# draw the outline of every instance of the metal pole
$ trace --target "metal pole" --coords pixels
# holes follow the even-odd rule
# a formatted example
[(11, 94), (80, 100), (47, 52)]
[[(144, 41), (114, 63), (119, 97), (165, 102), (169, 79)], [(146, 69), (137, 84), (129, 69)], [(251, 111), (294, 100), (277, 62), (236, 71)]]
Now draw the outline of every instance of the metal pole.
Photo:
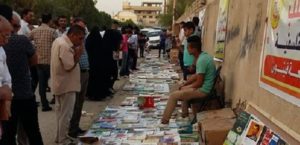
[(167, 0), (164, 0), (164, 14), (167, 14)]
[(173, 36), (175, 36), (175, 19), (176, 5), (176, 0), (173, 0), (173, 14), (172, 27)]

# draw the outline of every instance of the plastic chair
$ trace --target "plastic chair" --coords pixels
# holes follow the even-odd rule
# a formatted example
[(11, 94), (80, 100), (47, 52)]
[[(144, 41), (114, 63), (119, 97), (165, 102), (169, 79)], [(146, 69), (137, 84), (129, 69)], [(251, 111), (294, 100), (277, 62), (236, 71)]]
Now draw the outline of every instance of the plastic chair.
[(204, 111), (207, 106), (208, 106), (211, 101), (216, 100), (217, 100), (220, 107), (220, 108), (224, 108), (225, 106), (225, 101), (224, 96), (220, 95), (218, 95), (217, 90), (217, 82), (222, 81), (220, 74), (222, 66), (220, 65), (217, 69), (215, 75), (215, 77), (212, 90), (211, 91), (207, 97), (203, 98), (191, 99), (189, 102), (190, 106), (191, 106), (194, 117), (196, 117), (196, 114), (199, 112)]

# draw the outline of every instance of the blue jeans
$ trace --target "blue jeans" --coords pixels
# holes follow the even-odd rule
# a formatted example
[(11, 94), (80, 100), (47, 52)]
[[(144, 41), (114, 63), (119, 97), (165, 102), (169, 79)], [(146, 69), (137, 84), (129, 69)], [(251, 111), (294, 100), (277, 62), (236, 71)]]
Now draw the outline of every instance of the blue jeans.
[(46, 89), (48, 86), (48, 81), (50, 77), (50, 65), (43, 64), (39, 64), (38, 66), (37, 64), (37, 68), (39, 83), (39, 93), (41, 100), (42, 106), (43, 108), (47, 108), (49, 107), (49, 103), (46, 97)]
[(129, 58), (128, 60), (128, 52), (124, 52), (123, 50), (122, 58), (122, 62), (120, 72), (120, 76), (129, 75), (128, 62)]

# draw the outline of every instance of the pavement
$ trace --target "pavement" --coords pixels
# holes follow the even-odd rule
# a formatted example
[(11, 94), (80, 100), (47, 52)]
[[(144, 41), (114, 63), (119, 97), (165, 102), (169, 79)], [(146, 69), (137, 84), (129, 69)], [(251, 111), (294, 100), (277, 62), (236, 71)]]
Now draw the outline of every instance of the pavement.
[[(106, 106), (111, 105), (118, 105), (126, 98), (124, 97), (130, 96), (131, 93), (122, 90), (123, 87), (128, 80), (128, 78), (120, 77), (115, 83), (114, 88), (116, 91), (114, 97), (101, 102), (91, 101), (90, 102), (87, 98), (84, 103), (83, 110), (85, 113), (82, 115), (80, 123), (80, 127), (84, 130), (88, 130), (92, 123), (96, 118), (99, 113), (104, 110)], [(56, 129), (56, 119), (55, 110), (54, 112), (55, 106), (53, 105), (50, 106), (54, 109), (53, 110), (48, 112), (43, 112), (41, 111), (41, 107), (38, 108), (39, 123), (44, 145), (56, 145), (54, 141), (55, 141)], [(52, 98), (52, 94), (48, 92), (47, 95), (47, 99), (50, 101)], [(37, 102), (40, 99), (38, 93), (36, 91), (37, 98)], [(172, 88), (170, 85), (170, 91), (171, 93), (174, 89), (174, 85)], [(143, 60), (139, 58), (138, 63), (139, 63)]]
[[(114, 89), (117, 91), (113, 98), (100, 102), (85, 100), (83, 108), (84, 114), (83, 114), (81, 119), (80, 126), (82, 129), (87, 130), (90, 126), (93, 121), (101, 111), (105, 109), (106, 106), (111, 105), (116, 105), (120, 104), (120, 102), (124, 100), (125, 97), (129, 95), (127, 92), (122, 91), (122, 89), (124, 85), (128, 80), (128, 78), (119, 78), (121, 79), (115, 82)], [(38, 108), (39, 113), (38, 111), (40, 129), (42, 136), (44, 144), (45, 145), (55, 145), (55, 141), (54, 143), (56, 132), (56, 117), (54, 109), (55, 109), (55, 105), (51, 105), (52, 109), (54, 110), (47, 112), (43, 112), (41, 111), (41, 107)], [(47, 93), (47, 97), (49, 101), (53, 98), (51, 93)], [(39, 95), (37, 94), (38, 98), (37, 99), (39, 102)]]

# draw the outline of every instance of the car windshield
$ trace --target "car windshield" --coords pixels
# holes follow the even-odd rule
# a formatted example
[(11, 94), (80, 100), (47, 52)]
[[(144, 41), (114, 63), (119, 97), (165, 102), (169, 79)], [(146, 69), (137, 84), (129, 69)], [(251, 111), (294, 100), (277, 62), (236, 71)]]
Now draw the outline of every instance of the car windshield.
[(153, 32), (148, 32), (147, 35), (148, 37), (152, 37), (159, 36), (160, 35), (160, 31), (157, 31)]

